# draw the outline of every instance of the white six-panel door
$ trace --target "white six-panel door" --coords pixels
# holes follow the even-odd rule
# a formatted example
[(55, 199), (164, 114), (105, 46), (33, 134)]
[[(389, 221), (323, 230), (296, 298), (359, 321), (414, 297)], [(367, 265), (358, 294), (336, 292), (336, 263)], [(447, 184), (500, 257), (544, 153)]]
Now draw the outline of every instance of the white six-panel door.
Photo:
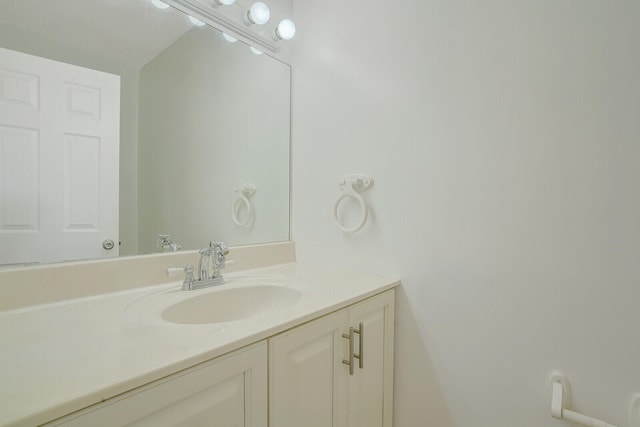
[[(118, 221), (120, 80), (118, 76), (0, 48), (0, 265), (39, 262), (46, 262), (114, 256), (118, 254)], [(102, 241), (112, 239), (116, 243), (112, 250), (103, 249)]]

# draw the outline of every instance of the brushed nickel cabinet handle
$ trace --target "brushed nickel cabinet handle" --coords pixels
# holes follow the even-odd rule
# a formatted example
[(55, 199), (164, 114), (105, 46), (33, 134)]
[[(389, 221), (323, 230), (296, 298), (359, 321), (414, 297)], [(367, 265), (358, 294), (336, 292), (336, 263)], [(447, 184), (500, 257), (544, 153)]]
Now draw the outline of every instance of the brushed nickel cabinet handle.
[(359, 322), (359, 329), (354, 329), (354, 333), (357, 333), (359, 336), (359, 354), (353, 356), (359, 360), (359, 369), (363, 369), (364, 365), (363, 360), (364, 362), (364, 326), (363, 322)]
[[(348, 349), (349, 359), (347, 360), (342, 360), (343, 364), (349, 365), (349, 375), (354, 375), (354, 359), (358, 359), (359, 363), (358, 364), (360, 369), (363, 369), (364, 365), (364, 326), (363, 322), (359, 322), (359, 329), (352, 327), (349, 328), (349, 334), (342, 334), (342, 337), (349, 340), (349, 351)], [(355, 352), (355, 345), (354, 334), (359, 334), (359, 352), (357, 355)]]
[(348, 360), (343, 359), (342, 363), (349, 366), (349, 375), (354, 375), (354, 356), (355, 358), (354, 349), (354, 336), (355, 328), (351, 327), (350, 326), (348, 334), (342, 334), (342, 337), (349, 340)]

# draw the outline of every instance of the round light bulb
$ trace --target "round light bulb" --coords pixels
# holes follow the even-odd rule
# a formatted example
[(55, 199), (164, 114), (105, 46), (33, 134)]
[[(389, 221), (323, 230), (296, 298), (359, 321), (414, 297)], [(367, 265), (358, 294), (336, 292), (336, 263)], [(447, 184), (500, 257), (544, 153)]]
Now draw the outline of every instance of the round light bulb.
[(295, 35), (296, 30), (295, 25), (292, 20), (285, 19), (280, 21), (276, 29), (276, 33), (277, 37), (283, 40), (291, 40)]
[(262, 55), (263, 53), (263, 52), (253, 47), (250, 47), (251, 52), (257, 55)]
[(238, 39), (229, 35), (225, 33), (222, 33), (223, 38), (229, 42), (234, 43), (238, 41)]
[(195, 25), (200, 27), (205, 25), (206, 24), (202, 21), (198, 19), (191, 16), (189, 16), (189, 20)]
[(248, 17), (250, 22), (258, 25), (262, 25), (266, 24), (269, 20), (270, 16), (270, 11), (268, 7), (265, 3), (261, 2), (256, 2), (251, 5), (248, 13)]
[(160, 9), (166, 9), (170, 7), (168, 4), (160, 0), (150, 0), (152, 4), (156, 7)]

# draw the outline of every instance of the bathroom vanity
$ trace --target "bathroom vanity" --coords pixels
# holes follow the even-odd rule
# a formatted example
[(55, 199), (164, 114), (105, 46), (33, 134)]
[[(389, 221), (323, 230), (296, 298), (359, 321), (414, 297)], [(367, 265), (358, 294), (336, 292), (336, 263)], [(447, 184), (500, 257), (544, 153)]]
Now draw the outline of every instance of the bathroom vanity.
[[(193, 291), (181, 291), (181, 280), (132, 288), (122, 285), (120, 290), (12, 308), (4, 307), (0, 313), (0, 350), (1, 354), (0, 425), (103, 426), (129, 425), (144, 426), (328, 426), (392, 426), (394, 287), (400, 283), (374, 275), (332, 272), (290, 262), (245, 270), (241, 264), (225, 275), (225, 285)], [(174, 258), (162, 257), (168, 266)], [(32, 292), (42, 286), (34, 283)]]

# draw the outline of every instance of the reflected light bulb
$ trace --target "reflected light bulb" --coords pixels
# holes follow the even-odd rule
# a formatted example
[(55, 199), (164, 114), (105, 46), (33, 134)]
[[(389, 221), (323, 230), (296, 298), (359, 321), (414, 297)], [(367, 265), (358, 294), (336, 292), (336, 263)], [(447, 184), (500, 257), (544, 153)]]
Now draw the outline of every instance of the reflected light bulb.
[(263, 53), (263, 52), (253, 47), (250, 47), (251, 52), (257, 55), (262, 55)]
[(160, 9), (166, 9), (170, 7), (169, 5), (160, 0), (150, 0), (152, 4), (156, 7)]
[(234, 0), (215, 0), (215, 4), (216, 3), (219, 5), (231, 5), (236, 1)]
[(204, 26), (205, 24), (204, 22), (191, 16), (189, 16), (189, 20), (195, 25), (201, 27), (199, 26)]
[(265, 3), (261, 2), (254, 2), (251, 6), (248, 12), (247, 16), (250, 22), (258, 25), (262, 25), (266, 24), (269, 20), (270, 16), (270, 11), (268, 7)]
[(295, 36), (296, 30), (295, 25), (292, 20), (285, 19), (280, 21), (276, 29), (276, 35), (279, 39), (286, 40), (291, 40)]
[(229, 35), (225, 33), (222, 33), (223, 38), (229, 42), (234, 43), (238, 41), (238, 39)]

